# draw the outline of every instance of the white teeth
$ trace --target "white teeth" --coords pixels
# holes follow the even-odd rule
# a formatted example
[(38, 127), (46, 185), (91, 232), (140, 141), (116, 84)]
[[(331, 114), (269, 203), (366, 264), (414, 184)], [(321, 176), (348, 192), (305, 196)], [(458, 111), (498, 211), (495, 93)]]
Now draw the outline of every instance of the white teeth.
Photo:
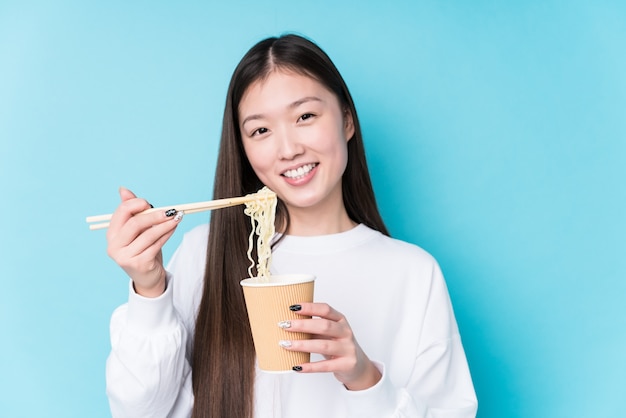
[(308, 164), (303, 166), (302, 166), (297, 169), (291, 170), (286, 171), (283, 175), (286, 177), (293, 179), (301, 178), (302, 177), (309, 173), (316, 165), (317, 164)]

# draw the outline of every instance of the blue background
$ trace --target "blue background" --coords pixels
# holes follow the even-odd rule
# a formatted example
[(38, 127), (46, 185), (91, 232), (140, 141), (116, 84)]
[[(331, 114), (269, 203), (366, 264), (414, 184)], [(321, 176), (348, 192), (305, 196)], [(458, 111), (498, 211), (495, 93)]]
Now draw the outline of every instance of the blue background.
[[(0, 415), (4, 417), (109, 417), (104, 382), (104, 363), (109, 350), (108, 321), (112, 310), (127, 299), (127, 279), (106, 254), (104, 231), (88, 231), (85, 216), (111, 212), (118, 203), (117, 187), (124, 184), (157, 206), (210, 199), (225, 91), (231, 72), (248, 47), (263, 37), (293, 30), (313, 38), (329, 53), (350, 85), (361, 118), (375, 187), (383, 213), (394, 236), (419, 244), (438, 259), (446, 275), (478, 395), (480, 417), (622, 417), (626, 395), (626, 238), (626, 7), (622, 1), (399, 1), (377, 2), (321, 0), (299, 4), (291, 1), (167, 2), (141, 1), (0, 1), (0, 264)], [(206, 213), (187, 216), (164, 252), (170, 256), (185, 230), (208, 220)]]

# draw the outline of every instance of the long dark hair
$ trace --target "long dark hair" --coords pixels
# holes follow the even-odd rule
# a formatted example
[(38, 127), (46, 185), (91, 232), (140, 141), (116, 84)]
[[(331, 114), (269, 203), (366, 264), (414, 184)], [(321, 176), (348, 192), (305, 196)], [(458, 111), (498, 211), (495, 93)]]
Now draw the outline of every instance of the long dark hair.
[[(248, 276), (247, 249), (251, 223), (241, 209), (236, 207), (213, 212), (211, 216), (203, 294), (197, 317), (192, 363), (194, 402), (193, 417), (233, 418), (250, 418), (253, 414), (253, 397), (255, 370), (255, 353), (242, 292), (239, 281)], [(253, 46), (243, 58), (233, 73), (227, 93), (214, 187), (214, 198), (218, 199), (254, 193), (263, 186), (253, 170), (244, 152), (239, 125), (239, 104), (249, 86), (277, 69), (289, 70), (314, 78), (335, 94), (343, 108), (351, 113), (355, 129), (354, 135), (348, 142), (348, 163), (342, 179), (343, 199), (349, 217), (357, 223), (361, 223), (389, 235), (377, 207), (366, 161), (361, 132), (353, 100), (342, 77), (328, 56), (316, 44), (301, 36), (289, 34), (284, 36), (265, 39)], [(286, 207), (279, 201), (276, 224), (284, 226), (290, 224)]]

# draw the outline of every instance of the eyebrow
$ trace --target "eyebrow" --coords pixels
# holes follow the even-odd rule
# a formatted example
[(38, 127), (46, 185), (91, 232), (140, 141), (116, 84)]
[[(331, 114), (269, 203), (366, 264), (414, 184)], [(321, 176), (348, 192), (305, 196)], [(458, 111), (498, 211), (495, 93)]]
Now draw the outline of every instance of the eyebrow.
[[(324, 102), (321, 98), (314, 96), (308, 96), (297, 100), (293, 102), (286, 107), (289, 109), (294, 109), (308, 102)], [(261, 114), (254, 114), (247, 117), (241, 122), (241, 126), (244, 126), (248, 122), (255, 120), (263, 119), (265, 115)]]

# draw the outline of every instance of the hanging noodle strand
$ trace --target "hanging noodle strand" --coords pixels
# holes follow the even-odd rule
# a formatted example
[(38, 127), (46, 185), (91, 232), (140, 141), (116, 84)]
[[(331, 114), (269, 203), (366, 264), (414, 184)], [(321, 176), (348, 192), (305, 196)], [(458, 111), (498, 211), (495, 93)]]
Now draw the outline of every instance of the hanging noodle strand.
[(252, 229), (249, 238), (249, 242), (247, 254), (250, 264), (248, 271), (249, 277), (253, 277), (253, 269), (255, 265), (252, 255), (255, 233), (257, 237), (256, 243), (257, 247), (256, 276), (261, 279), (269, 281), (271, 260), (271, 241), (275, 233), (275, 216), (277, 201), (276, 194), (267, 187), (264, 187), (257, 192), (248, 196), (255, 198), (245, 203), (244, 213), (250, 217)]

